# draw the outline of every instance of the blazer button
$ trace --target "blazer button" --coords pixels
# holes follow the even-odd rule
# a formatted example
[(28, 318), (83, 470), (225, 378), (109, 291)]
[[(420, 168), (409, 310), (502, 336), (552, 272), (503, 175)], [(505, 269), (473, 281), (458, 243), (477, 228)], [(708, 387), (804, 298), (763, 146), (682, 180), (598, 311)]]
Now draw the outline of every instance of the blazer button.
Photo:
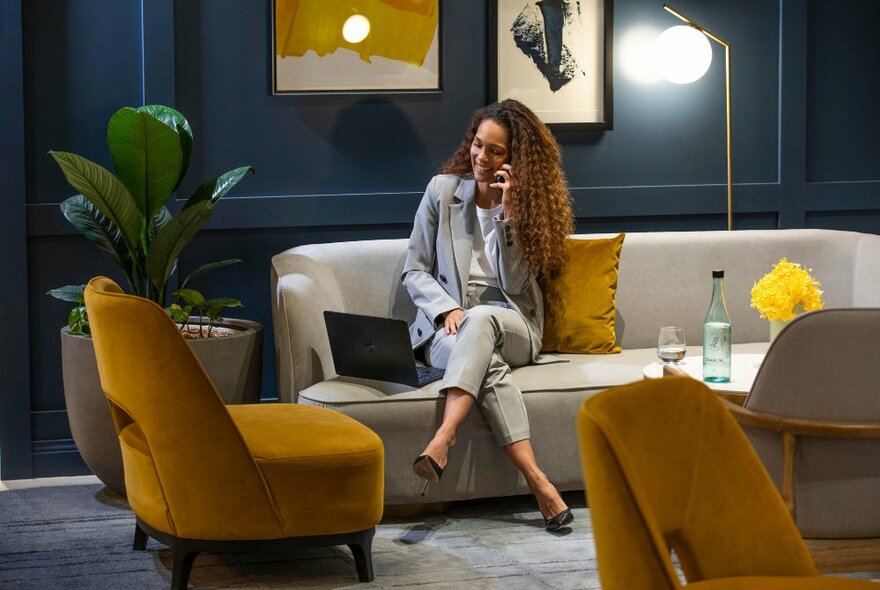
[(531, 309), (530, 312), (530, 314), (533, 318), (536, 317), (536, 311), (535, 309)]
[(440, 274), (439, 277), (439, 278), (443, 283), (447, 283), (447, 279), (444, 274)]
[(508, 247), (512, 247), (513, 246), (513, 242), (511, 241), (507, 241), (506, 244)]

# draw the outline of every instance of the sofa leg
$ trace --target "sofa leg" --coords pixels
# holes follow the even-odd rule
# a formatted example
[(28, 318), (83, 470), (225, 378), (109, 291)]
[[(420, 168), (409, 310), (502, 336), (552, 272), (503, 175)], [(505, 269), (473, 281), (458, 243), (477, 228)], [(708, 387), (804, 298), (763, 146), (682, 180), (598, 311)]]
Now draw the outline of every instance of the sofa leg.
[(373, 582), (374, 576), (372, 557), (372, 542), (375, 530), (376, 529), (372, 528), (362, 533), (357, 540), (347, 544), (354, 558), (359, 580), (361, 582)]
[(148, 534), (143, 530), (138, 522), (136, 522), (136, 525), (133, 543), (133, 550), (145, 550), (146, 548), (148, 538)]
[(195, 557), (198, 555), (198, 551), (175, 547), (172, 551), (173, 557), (173, 561), (171, 587), (172, 590), (186, 590), (188, 587), (188, 582)]

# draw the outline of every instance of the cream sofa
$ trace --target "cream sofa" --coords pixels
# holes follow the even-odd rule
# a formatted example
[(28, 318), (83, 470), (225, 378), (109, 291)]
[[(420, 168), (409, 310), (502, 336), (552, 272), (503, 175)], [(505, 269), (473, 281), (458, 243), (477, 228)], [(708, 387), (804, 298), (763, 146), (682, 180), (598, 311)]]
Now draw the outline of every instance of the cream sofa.
[[(642, 378), (644, 366), (656, 360), (654, 347), (660, 325), (684, 326), (690, 355), (699, 355), (703, 318), (710, 300), (713, 268), (726, 270), (725, 292), (732, 323), (734, 352), (764, 352), (769, 336), (768, 322), (750, 308), (750, 288), (781, 256), (802, 264), (821, 282), (827, 307), (880, 307), (880, 235), (838, 231), (800, 229), (721, 232), (679, 232), (629, 233), (624, 241), (619, 266), (616, 330), (623, 353), (606, 355), (559, 354), (570, 362), (518, 368), (512, 373), (522, 388), (532, 428), (532, 441), (538, 461), (560, 489), (583, 489), (574, 424), (575, 411), (583, 399), (600, 390)], [(412, 320), (416, 309), (399, 282), (407, 240), (400, 239), (319, 244), (296, 247), (272, 257), (273, 316), (280, 400), (329, 407), (353, 417), (375, 430), (384, 441), (386, 452), (385, 503), (393, 505), (529, 493), (526, 484), (498, 446), (479, 412), (472, 412), (462, 429), (442, 481), (421, 498), (419, 481), (409, 468), (413, 459), (422, 451), (442, 417), (443, 401), (435, 383), (420, 389), (389, 383), (337, 377), (327, 341), (322, 311), (335, 310)], [(609, 236), (576, 235), (583, 239)]]

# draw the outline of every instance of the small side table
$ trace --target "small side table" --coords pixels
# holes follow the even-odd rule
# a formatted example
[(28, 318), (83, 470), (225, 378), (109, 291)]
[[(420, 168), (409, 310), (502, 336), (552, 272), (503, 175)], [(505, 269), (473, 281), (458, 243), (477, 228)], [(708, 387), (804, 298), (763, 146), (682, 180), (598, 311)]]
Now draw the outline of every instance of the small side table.
[[(740, 353), (733, 353), (731, 360), (731, 380), (727, 383), (719, 383), (705, 382), (706, 385), (731, 402), (742, 405), (750, 390), (765, 355), (761, 353), (744, 354)], [(687, 357), (677, 366), (696, 380), (702, 381), (702, 355), (693, 357)], [(644, 367), (643, 374), (645, 378), (659, 378), (663, 376), (663, 363), (655, 362)]]

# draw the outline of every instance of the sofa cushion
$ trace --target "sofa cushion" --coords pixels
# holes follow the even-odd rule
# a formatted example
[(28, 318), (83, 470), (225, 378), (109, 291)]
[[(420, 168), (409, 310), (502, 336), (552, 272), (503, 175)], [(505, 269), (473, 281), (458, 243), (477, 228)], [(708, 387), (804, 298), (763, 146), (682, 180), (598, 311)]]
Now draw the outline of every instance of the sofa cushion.
[[(514, 379), (524, 394), (552, 391), (580, 391), (605, 388), (641, 379), (643, 366), (657, 360), (655, 349), (635, 349), (613, 356), (562, 354), (557, 356), (569, 362), (538, 365), (530, 365), (514, 369), (512, 373)], [(348, 377), (336, 377), (313, 385), (300, 392), (300, 402), (328, 407), (384, 401), (408, 402), (441, 397), (439, 380), (420, 388), (393, 383)]]
[(618, 353), (622, 350), (616, 343), (615, 320), (615, 299), (618, 281), (618, 267), (625, 234), (621, 233), (616, 237), (605, 239), (567, 239), (568, 261), (559, 280), (562, 305), (547, 311), (544, 335), (543, 350), (570, 353), (588, 353), (597, 354)]
[[(627, 349), (616, 355), (598, 355), (564, 354), (553, 355), (566, 362), (546, 364), (533, 364), (513, 369), (512, 376), (524, 395), (537, 394), (544, 392), (572, 392), (603, 389), (643, 379), (645, 366), (658, 361), (655, 348)], [(314, 384), (300, 392), (300, 402), (332, 408), (342, 406), (383, 402), (413, 402), (440, 398), (440, 380), (419, 388), (388, 382), (348, 377), (336, 377)], [(768, 345), (764, 342), (735, 344), (733, 348), (736, 354), (764, 353)], [(692, 353), (700, 354), (699, 347), (692, 347)]]

